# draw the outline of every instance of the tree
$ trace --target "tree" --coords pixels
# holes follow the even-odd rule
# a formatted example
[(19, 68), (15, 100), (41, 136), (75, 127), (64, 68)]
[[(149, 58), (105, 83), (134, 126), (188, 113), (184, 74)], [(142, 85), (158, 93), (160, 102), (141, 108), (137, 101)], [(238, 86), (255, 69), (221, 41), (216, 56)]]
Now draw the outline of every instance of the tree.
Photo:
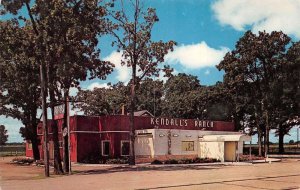
[[(105, 6), (102, 1), (86, 0), (85, 1), (79, 0), (63, 1), (59, 0), (49, 1), (42, 1), (40, 0), (31, 2), (27, 0), (14, 1), (3, 0), (3, 4), (7, 11), (16, 15), (20, 22), (23, 20), (26, 24), (31, 26), (34, 34), (34, 48), (31, 55), (36, 58), (38, 64), (41, 68), (43, 105), (47, 105), (46, 104), (46, 98), (48, 91), (50, 96), (50, 105), (53, 117), (54, 113), (54, 105), (63, 101), (66, 107), (68, 101), (69, 91), (70, 87), (79, 87), (79, 81), (97, 77), (103, 78), (112, 71), (112, 64), (100, 60), (100, 51), (97, 47), (98, 43), (98, 37), (106, 32), (105, 21), (104, 16), (106, 15)], [(55, 154), (55, 171), (61, 174), (60, 169), (58, 138), (58, 133), (57, 126), (54, 121), (53, 130), (53, 134)], [(18, 15), (18, 10), (24, 6), (28, 13), (26, 17)], [(45, 106), (43, 106), (44, 119), (43, 118), (44, 128), (47, 128), (47, 118)], [(64, 138), (65, 156), (68, 152), (68, 137)], [(65, 172), (69, 170), (66, 155), (64, 159)], [(66, 127), (66, 117), (65, 118), (64, 127)]]
[[(231, 121), (235, 118), (237, 118), (237, 114), (235, 111), (233, 102), (231, 98), (232, 98), (227, 92), (227, 90), (223, 82), (217, 82), (215, 85), (202, 87), (201, 91), (199, 95), (201, 96), (201, 102), (206, 102), (202, 109), (205, 109), (204, 118), (211, 120)], [(236, 123), (236, 127), (239, 128), (238, 123)]]
[(290, 129), (295, 125), (299, 124), (298, 119), (300, 115), (300, 103), (299, 105), (300, 97), (300, 45), (300, 41), (292, 45), (289, 49), (286, 55), (286, 62), (284, 66), (278, 69), (279, 77), (273, 81), (273, 93), (271, 94), (271, 98), (272, 104), (276, 105), (275, 109), (272, 112), (273, 123), (277, 126), (276, 129), (276, 134), (279, 138), (279, 153), (284, 153), (284, 135), (288, 134)]
[(238, 102), (240, 95), (242, 98), (247, 97), (247, 100), (242, 100), (246, 102), (251, 99), (251, 106), (248, 104), (241, 104), (246, 108), (251, 109), (256, 121), (256, 126), (260, 140), (261, 139), (262, 131), (260, 126), (265, 126), (264, 151), (266, 156), (268, 149), (268, 144), (271, 114), (274, 105), (271, 104), (272, 84), (274, 80), (278, 77), (278, 68), (284, 66), (286, 50), (287, 45), (290, 43), (290, 38), (281, 32), (271, 32), (273, 33), (260, 32), (256, 35), (249, 31), (244, 34), (244, 35), (237, 43), (234, 50), (226, 54), (223, 61), (217, 66), (219, 70), (225, 70), (224, 82), (229, 90), (228, 91), (236, 102)]
[(179, 73), (179, 74), (168, 79), (164, 86), (163, 112), (162, 115), (171, 117), (190, 118), (198, 118), (202, 112), (205, 108), (201, 107), (201, 103), (200, 100), (202, 96), (199, 95), (201, 90), (200, 82), (196, 76), (188, 75), (183, 73)]
[(114, 85), (110, 85), (106, 88), (95, 88), (92, 90), (80, 90), (74, 99), (74, 103), (73, 104), (74, 108), (78, 108), (81, 111), (83, 111), (85, 115), (95, 115), (99, 116), (103, 115), (118, 114), (122, 111), (121, 110), (122, 105), (128, 106), (128, 98), (126, 98), (129, 91), (129, 88), (122, 83), (120, 82)]
[(31, 141), (33, 150), (33, 156), (35, 160), (39, 160), (40, 156), (38, 147), (37, 132), (37, 127), (39, 120), (37, 117), (37, 111), (41, 104), (40, 99), (39, 69), (35, 59), (31, 57), (34, 45), (32, 41), (33, 35), (30, 27), (20, 27), (18, 23), (14, 20), (9, 21), (1, 21), (0, 24), (0, 98), (0, 114), (20, 120), (24, 125), (27, 132), (26, 135), (26, 139)]
[[(116, 41), (113, 42), (122, 53), (124, 59), (123, 59), (121, 64), (131, 68), (131, 79), (130, 84), (131, 88), (130, 97), (130, 155), (129, 164), (134, 166), (135, 162), (134, 142), (135, 138), (134, 119), (134, 113), (136, 101), (136, 88), (140, 81), (145, 77), (149, 77), (153, 75), (158, 75), (160, 70), (164, 70), (168, 74), (170, 74), (170, 68), (166, 66), (163, 68), (158, 65), (164, 62), (164, 56), (171, 50), (172, 52), (175, 41), (164, 42), (160, 41), (154, 43), (151, 39), (151, 34), (154, 24), (159, 21), (154, 8), (148, 8), (146, 12), (142, 9), (140, 0), (135, 0), (128, 3), (133, 11), (125, 12), (123, 1), (120, 1), (121, 10), (112, 10), (108, 13), (112, 19), (112, 21), (109, 28)], [(133, 15), (129, 14), (133, 12)]]
[(8, 137), (7, 130), (6, 130), (4, 125), (0, 125), (0, 145), (5, 145), (6, 141), (7, 143)]
[[(129, 107), (129, 98), (130, 86), (126, 86), (120, 82), (113, 85), (109, 84), (108, 87), (102, 88), (95, 88), (92, 90), (80, 90), (74, 100), (73, 106), (81, 111), (83, 111), (85, 115), (96, 115), (100, 116), (102, 115), (121, 114), (122, 106), (127, 115), (127, 109), (125, 109)], [(163, 82), (158, 80), (154, 81), (155, 80), (149, 78), (142, 81), (141, 82), (136, 92), (137, 96), (136, 101), (136, 110), (147, 110), (152, 113), (156, 113), (156, 116), (160, 115), (161, 111), (161, 106), (163, 91)]]
[(146, 110), (153, 114), (156, 117), (160, 116), (162, 112), (162, 106), (163, 98), (162, 100), (163, 92), (163, 81), (158, 80), (154, 80), (150, 78), (147, 78), (140, 83), (136, 91), (137, 96), (136, 101), (136, 110)]

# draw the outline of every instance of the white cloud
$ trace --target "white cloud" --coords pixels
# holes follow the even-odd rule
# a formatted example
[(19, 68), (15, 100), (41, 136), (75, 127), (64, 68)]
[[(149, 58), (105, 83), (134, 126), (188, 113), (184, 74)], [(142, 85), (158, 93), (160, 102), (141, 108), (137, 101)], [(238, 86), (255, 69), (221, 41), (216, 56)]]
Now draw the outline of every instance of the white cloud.
[(74, 87), (71, 87), (69, 91), (69, 95), (72, 96), (76, 96), (78, 92), (78, 89)]
[(131, 72), (129, 68), (126, 65), (122, 66), (121, 64), (121, 60), (125, 58), (122, 57), (122, 51), (120, 52), (114, 51), (108, 56), (104, 58), (105, 61), (109, 61), (115, 64), (115, 69), (117, 72), (117, 80), (121, 81), (122, 82), (126, 83), (128, 82), (130, 78), (130, 74)]
[(205, 75), (209, 75), (210, 74), (210, 70), (208, 68), (204, 73)]
[(95, 82), (91, 84), (87, 87), (89, 90), (94, 90), (94, 88), (108, 88), (108, 84), (107, 83), (103, 83)]
[(19, 120), (11, 118), (11, 117), (6, 118), (5, 116), (1, 115), (0, 116), (0, 125), (4, 125), (6, 130), (8, 131), (8, 142), (23, 142), (23, 138), (21, 136), (19, 132), (20, 127), (24, 126), (23, 125)]
[[(162, 83), (166, 83), (166, 81), (170, 78), (163, 76), (165, 75), (165, 71), (164, 73), (161, 69), (159, 72), (159, 76), (157, 77), (151, 77), (155, 80), (159, 80), (164, 82)], [(179, 73), (174, 67), (173, 70), (172, 74), (174, 75), (177, 75)]]
[(300, 38), (300, 10), (300, 0), (246, 0), (217, 0), (212, 6), (212, 8), (218, 21), (223, 25), (230, 25), (235, 29), (239, 31), (244, 31), (247, 26), (250, 26), (254, 32), (266, 30), (267, 32), (276, 31), (282, 31), (287, 34), (294, 35), (298, 38)]
[(215, 49), (207, 45), (206, 42), (203, 41), (197, 44), (187, 45), (182, 45), (178, 47), (175, 47), (174, 51), (167, 54), (165, 58), (166, 61), (171, 64), (178, 63), (189, 69), (194, 69), (198, 68), (211, 67), (216, 65), (222, 60), (224, 56), (229, 50), (228, 48), (222, 47), (219, 49)]
[(72, 105), (70, 111), (70, 116), (79, 115), (84, 115), (84, 112), (79, 110), (80, 109), (75, 108), (74, 109)]

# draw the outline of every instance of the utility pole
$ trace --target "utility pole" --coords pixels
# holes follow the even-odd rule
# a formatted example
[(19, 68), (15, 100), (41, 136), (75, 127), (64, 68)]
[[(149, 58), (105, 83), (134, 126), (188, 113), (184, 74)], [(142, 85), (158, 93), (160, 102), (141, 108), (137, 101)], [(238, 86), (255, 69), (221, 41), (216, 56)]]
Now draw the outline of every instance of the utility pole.
[(67, 122), (68, 138), (68, 159), (69, 171), (69, 175), (71, 175), (71, 149), (70, 134), (70, 106), (69, 97), (67, 97)]
[(45, 75), (45, 67), (44, 63), (41, 63), (40, 68), (41, 86), (42, 104), (42, 108), (43, 116), (42, 114), (43, 123), (44, 141), (44, 158), (45, 172), (45, 176), (48, 177), (49, 177), (49, 159), (48, 140), (48, 131), (47, 118), (47, 114), (46, 99), (47, 95)]
[(298, 152), (299, 142), (299, 127), (297, 127), (297, 150)]

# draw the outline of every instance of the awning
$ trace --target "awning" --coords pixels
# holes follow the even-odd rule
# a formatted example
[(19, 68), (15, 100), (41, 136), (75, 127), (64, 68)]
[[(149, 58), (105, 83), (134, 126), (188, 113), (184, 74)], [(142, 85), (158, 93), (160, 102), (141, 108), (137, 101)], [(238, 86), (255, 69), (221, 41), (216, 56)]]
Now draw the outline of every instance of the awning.
[(208, 142), (215, 142), (232, 141), (251, 141), (251, 136), (250, 136), (243, 134), (230, 134), (228, 135), (204, 135), (203, 137), (199, 137), (200, 142), (201, 141)]

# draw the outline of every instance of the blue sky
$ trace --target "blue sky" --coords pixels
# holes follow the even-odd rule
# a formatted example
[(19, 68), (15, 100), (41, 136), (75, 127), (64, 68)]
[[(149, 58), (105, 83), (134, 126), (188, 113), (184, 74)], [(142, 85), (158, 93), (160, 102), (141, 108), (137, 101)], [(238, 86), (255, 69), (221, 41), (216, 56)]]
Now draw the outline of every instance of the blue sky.
[[(246, 30), (251, 30), (254, 32), (265, 30), (268, 32), (276, 30), (281, 30), (290, 36), (297, 42), (300, 38), (300, 0), (263, 0), (265, 1), (257, 0), (144, 0), (144, 7), (151, 7), (156, 8), (159, 21), (155, 26), (152, 34), (153, 40), (161, 40), (165, 41), (172, 40), (176, 41), (178, 44), (174, 51), (168, 54), (165, 60), (169, 64), (175, 69), (176, 73), (183, 72), (197, 76), (201, 84), (206, 85), (210, 85), (214, 84), (218, 81), (222, 81), (223, 73), (218, 71), (215, 66), (221, 61), (225, 53), (233, 49), (237, 40), (243, 35)], [(116, 81), (128, 82), (130, 71), (129, 69), (120, 65), (121, 53), (116, 52), (114, 48), (110, 46), (111, 38), (106, 36), (100, 39), (101, 59), (112, 61), (116, 66), (114, 73), (108, 77), (105, 81), (97, 80), (80, 82), (83, 89), (93, 89), (93, 87), (104, 87), (109, 82), (115, 83)], [(6, 125), (9, 133), (9, 141), (13, 142), (22, 140), (18, 132), (21, 123), (12, 119), (0, 116), (0, 124)], [(293, 129), (293, 135), (289, 138), (296, 139), (295, 131)], [(72, 88), (72, 93), (75, 94), (76, 90)]]

